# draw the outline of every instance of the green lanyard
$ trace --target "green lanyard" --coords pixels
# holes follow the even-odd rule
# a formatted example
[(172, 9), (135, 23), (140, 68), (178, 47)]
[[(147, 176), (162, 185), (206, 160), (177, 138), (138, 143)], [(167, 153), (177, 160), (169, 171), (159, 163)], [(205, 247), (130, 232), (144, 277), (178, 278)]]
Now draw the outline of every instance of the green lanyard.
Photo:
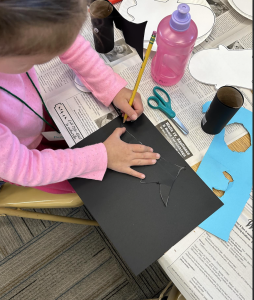
[[(60, 133), (58, 129), (57, 129), (53, 126), (46, 120), (36, 112), (25, 102), (20, 98), (6, 89), (1, 86), (0, 85), (0, 89), (4, 90), (6, 92), (17, 99), (30, 109), (32, 111), (42, 120), (52, 128), (58, 132), (59, 133)], [(27, 77), (28, 77), (32, 84), (39, 96), (45, 109), (52, 120), (54, 120), (53, 119), (50, 114), (47, 108), (41, 95), (31, 78), (27, 71), (26, 73)]]

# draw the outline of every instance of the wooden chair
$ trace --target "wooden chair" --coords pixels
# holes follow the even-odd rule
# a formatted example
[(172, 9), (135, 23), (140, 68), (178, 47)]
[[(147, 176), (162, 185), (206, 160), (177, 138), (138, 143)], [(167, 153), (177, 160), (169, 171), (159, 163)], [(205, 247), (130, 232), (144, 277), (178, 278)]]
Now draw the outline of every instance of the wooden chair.
[(48, 214), (44, 213), (40, 213), (24, 210), (25, 209), (34, 209), (57, 208), (71, 208), (78, 207), (83, 205), (83, 203), (77, 194), (73, 193), (69, 194), (52, 194), (48, 193), (32, 188), (13, 185), (9, 183), (5, 183), (2, 187), (0, 191), (0, 216), (15, 216), (19, 217), (37, 219), (60, 222), (79, 224), (83, 225), (100, 226), (96, 221), (62, 216)]
[(159, 296), (159, 298), (153, 299), (146, 299), (149, 300), (186, 300), (185, 297), (184, 297), (173, 283), (171, 280), (170, 281), (166, 287), (163, 290)]

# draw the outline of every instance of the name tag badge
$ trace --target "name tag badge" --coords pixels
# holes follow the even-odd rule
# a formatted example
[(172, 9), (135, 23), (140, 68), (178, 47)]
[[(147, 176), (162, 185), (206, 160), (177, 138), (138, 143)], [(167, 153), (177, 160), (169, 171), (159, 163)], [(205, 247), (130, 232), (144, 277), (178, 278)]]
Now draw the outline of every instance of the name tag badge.
[(52, 131), (48, 132), (42, 132), (41, 134), (49, 141), (57, 141), (57, 140), (59, 141), (64, 140), (64, 139), (61, 133), (59, 133), (55, 131)]

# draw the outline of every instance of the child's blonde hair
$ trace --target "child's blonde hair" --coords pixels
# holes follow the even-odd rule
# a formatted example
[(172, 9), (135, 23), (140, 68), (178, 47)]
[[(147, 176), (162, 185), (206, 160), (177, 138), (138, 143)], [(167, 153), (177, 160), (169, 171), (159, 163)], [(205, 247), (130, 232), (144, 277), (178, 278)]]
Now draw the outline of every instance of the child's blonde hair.
[(86, 0), (0, 0), (0, 56), (32, 55), (45, 53), (56, 54), (61, 51), (66, 49), (80, 29), (85, 19), (87, 10)]

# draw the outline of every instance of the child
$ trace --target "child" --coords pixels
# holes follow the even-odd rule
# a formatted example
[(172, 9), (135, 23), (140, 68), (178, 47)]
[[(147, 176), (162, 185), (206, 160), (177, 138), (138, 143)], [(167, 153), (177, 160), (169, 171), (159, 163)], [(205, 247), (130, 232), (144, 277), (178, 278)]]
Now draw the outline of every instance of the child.
[(107, 167), (115, 171), (125, 173), (140, 178), (145, 178), (144, 174), (134, 171), (130, 166), (139, 165), (153, 165), (160, 156), (149, 147), (142, 145), (132, 145), (124, 143), (119, 137), (125, 132), (125, 128), (118, 128), (102, 143), (78, 149), (67, 149), (67, 145), (61, 146), (48, 142), (42, 137), (41, 132), (53, 130), (46, 121), (55, 126), (43, 106), (40, 98), (38, 81), (33, 65), (46, 63), (56, 56), (59, 56), (62, 62), (69, 65), (79, 77), (83, 83), (93, 94), (100, 101), (107, 106), (112, 102), (124, 113), (128, 113), (128, 120), (134, 121), (143, 111), (140, 95), (135, 97), (133, 109), (128, 104), (132, 91), (125, 88), (126, 82), (100, 59), (98, 54), (91, 48), (89, 42), (85, 41), (78, 33), (85, 19), (87, 8), (85, 0), (0, 0), (0, 180), (7, 181), (18, 185), (34, 187), (52, 193), (69, 193), (74, 191), (67, 180), (74, 177), (79, 177), (97, 180), (102, 180)]

